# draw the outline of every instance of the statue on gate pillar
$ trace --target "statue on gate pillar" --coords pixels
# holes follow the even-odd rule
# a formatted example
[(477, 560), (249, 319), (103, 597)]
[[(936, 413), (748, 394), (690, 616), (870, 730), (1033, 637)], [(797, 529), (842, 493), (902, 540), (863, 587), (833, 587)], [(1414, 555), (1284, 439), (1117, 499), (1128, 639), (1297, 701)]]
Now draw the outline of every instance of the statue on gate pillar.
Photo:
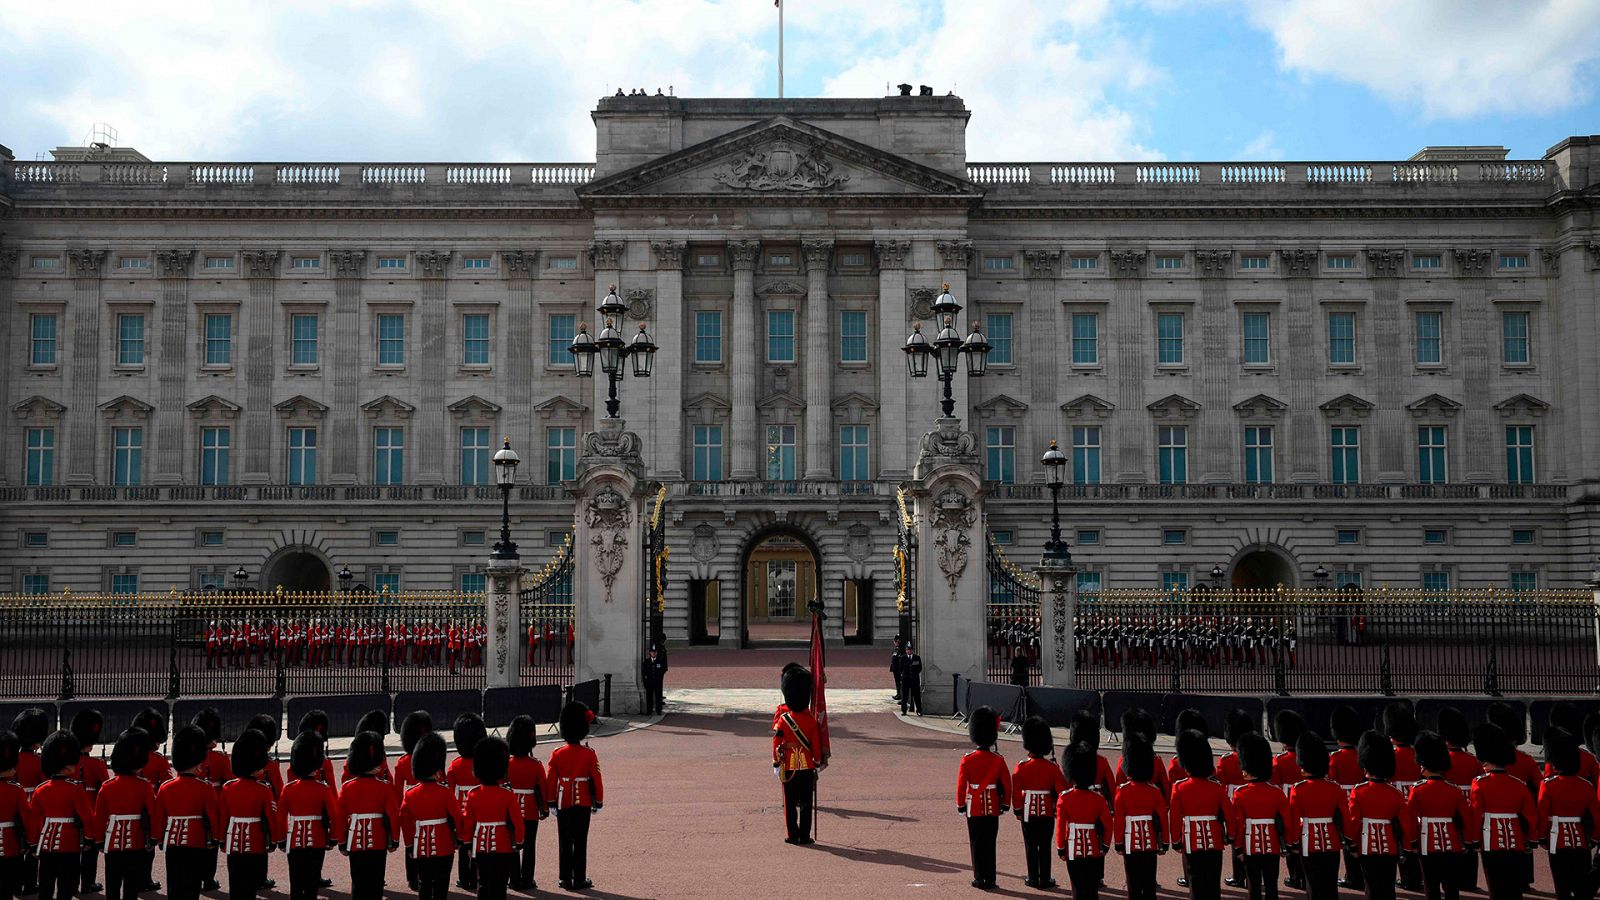
[(916, 642), (924, 662), (924, 708), (943, 714), (954, 710), (953, 675), (958, 674), (977, 681), (985, 677), (984, 490), (976, 436), (961, 428), (959, 419), (947, 417), (937, 420), (935, 429), (924, 436), (910, 485), (919, 547), (916, 570), (919, 603)]

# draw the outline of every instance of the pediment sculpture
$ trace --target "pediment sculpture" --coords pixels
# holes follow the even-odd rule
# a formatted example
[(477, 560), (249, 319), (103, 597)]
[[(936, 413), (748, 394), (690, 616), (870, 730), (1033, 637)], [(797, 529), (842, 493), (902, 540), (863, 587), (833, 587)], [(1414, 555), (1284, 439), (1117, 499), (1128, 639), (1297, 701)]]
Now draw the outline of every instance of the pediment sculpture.
[(832, 188), (848, 180), (848, 175), (835, 173), (833, 166), (818, 147), (799, 147), (781, 140), (763, 146), (746, 150), (723, 168), (712, 173), (713, 180), (730, 187), (763, 192), (802, 192)]

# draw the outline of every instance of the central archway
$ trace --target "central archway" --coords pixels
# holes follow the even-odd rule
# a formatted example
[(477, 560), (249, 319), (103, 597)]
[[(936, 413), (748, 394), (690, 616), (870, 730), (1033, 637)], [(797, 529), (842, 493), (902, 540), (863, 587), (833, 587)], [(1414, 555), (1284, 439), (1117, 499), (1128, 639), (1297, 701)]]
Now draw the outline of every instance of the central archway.
[(741, 646), (804, 643), (810, 640), (811, 620), (807, 605), (813, 597), (819, 596), (820, 553), (814, 541), (801, 530), (785, 526), (773, 526), (751, 535), (740, 555), (740, 602)]
[(325, 592), (331, 589), (331, 576), (328, 564), (319, 554), (305, 547), (291, 547), (280, 551), (263, 566), (262, 590), (272, 591), (281, 586), (286, 592)]
[(1232, 563), (1230, 584), (1236, 589), (1251, 590), (1270, 590), (1279, 586), (1294, 587), (1297, 582), (1294, 563), (1285, 551), (1274, 546), (1258, 545), (1244, 549)]

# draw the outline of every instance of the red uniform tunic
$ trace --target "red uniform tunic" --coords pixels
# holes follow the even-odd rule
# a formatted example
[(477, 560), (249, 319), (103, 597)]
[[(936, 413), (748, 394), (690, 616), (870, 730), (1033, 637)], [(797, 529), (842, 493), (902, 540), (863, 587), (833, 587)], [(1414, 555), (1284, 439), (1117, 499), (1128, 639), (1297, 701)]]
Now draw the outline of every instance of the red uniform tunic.
[(1252, 781), (1240, 787), (1233, 799), (1233, 811), (1229, 830), (1235, 845), (1248, 855), (1277, 855), (1281, 853), (1286, 839), (1299, 833), (1298, 819), (1288, 799), (1280, 788), (1266, 781)]
[(1361, 855), (1384, 856), (1397, 856), (1402, 848), (1414, 844), (1415, 821), (1404, 793), (1397, 787), (1385, 781), (1367, 780), (1351, 791), (1349, 799), (1350, 823), (1353, 829), (1352, 837), (1357, 843), (1357, 850)]
[(97, 826), (105, 853), (146, 849), (150, 844), (157, 817), (154, 788), (142, 777), (135, 775), (117, 775), (102, 786), (95, 800)]
[(1108, 809), (1114, 796), (1117, 784), (1115, 773), (1106, 757), (1097, 753), (1096, 760), (1096, 768), (1095, 781), (1093, 788), (1102, 791), (1107, 803)]
[(105, 761), (86, 753), (81, 756), (77, 770), (73, 777), (85, 790), (88, 794), (92, 803), (101, 787), (110, 779), (109, 769)]
[[(381, 783), (391, 786), (391, 793), (397, 793), (397, 804), (400, 795), (393, 788), (394, 777), (385, 758), (373, 772), (373, 777)], [(348, 760), (346, 759), (341, 773), (340, 784), (348, 783), (357, 776), (351, 773)], [(409, 759), (406, 760), (409, 766)]]
[(1165, 831), (1167, 804), (1161, 790), (1152, 783), (1129, 781), (1119, 786), (1113, 806), (1113, 842), (1122, 853), (1152, 852), (1160, 850), (1168, 843)]
[(1300, 825), (1297, 844), (1302, 855), (1337, 852), (1342, 849), (1342, 835), (1354, 832), (1349, 823), (1348, 799), (1345, 791), (1337, 784), (1325, 778), (1306, 778), (1290, 788), (1289, 805)]
[(397, 802), (403, 802), (405, 793), (417, 783), (413, 776), (411, 754), (403, 754), (396, 762), (391, 783), (391, 787), (396, 797)]
[(1305, 778), (1305, 774), (1298, 764), (1294, 754), (1292, 750), (1285, 750), (1274, 757), (1272, 772), (1272, 782), (1276, 785), (1287, 795), (1293, 787)]
[(281, 763), (275, 759), (269, 759), (265, 772), (267, 782), (272, 789), (275, 798), (281, 797), (285, 784), (282, 773)]
[(1481, 833), (1479, 840), (1483, 851), (1523, 851), (1530, 841), (1537, 840), (1540, 834), (1538, 812), (1532, 797), (1520, 781), (1504, 771), (1492, 769), (1474, 780), (1470, 794), (1471, 808), (1476, 821), (1480, 823)]
[(818, 768), (820, 761), (820, 731), (814, 715), (809, 711), (791, 711), (783, 707), (775, 712), (772, 744), (773, 764), (785, 772), (800, 771)]
[(495, 853), (510, 853), (524, 842), (526, 835), (523, 815), (516, 795), (500, 785), (479, 785), (470, 792), (463, 807), (462, 820), (465, 835), (469, 835), (474, 856)]
[(27, 815), (29, 840), (38, 853), (79, 853), (85, 843), (95, 840), (97, 820), (87, 794), (81, 786), (68, 778), (57, 776), (48, 779), (37, 787), (28, 803)]
[(1177, 756), (1174, 754), (1167, 768), (1167, 776), (1169, 783), (1175, 787), (1178, 784), (1183, 780), (1189, 777), (1187, 770), (1182, 767)]
[(1228, 796), (1228, 789), (1213, 778), (1199, 779), (1190, 777), (1176, 782), (1173, 786), (1168, 818), (1168, 833), (1184, 853), (1220, 850), (1225, 843), (1233, 805)]
[(273, 791), (268, 783), (250, 778), (236, 778), (224, 785), (219, 798), (223, 823), (222, 851), (228, 854), (259, 854), (268, 852), (272, 846), (283, 840)]
[(407, 790), (400, 806), (400, 825), (404, 839), (413, 856), (419, 858), (449, 857), (454, 854), (456, 847), (455, 835), (463, 831), (460, 805), (449, 788), (433, 781), (416, 784)]
[(1468, 794), (1472, 781), (1483, 772), (1482, 764), (1473, 754), (1459, 749), (1451, 749), (1450, 754), (1451, 765), (1445, 776), (1446, 781), (1458, 787), (1464, 797)]
[(1411, 789), (1408, 800), (1411, 811), (1417, 822), (1416, 839), (1409, 845), (1423, 855), (1460, 852), (1466, 849), (1465, 842), (1479, 831), (1466, 795), (1446, 778), (1428, 777)]
[(1340, 744), (1337, 750), (1330, 755), (1330, 761), (1328, 779), (1342, 788), (1347, 794), (1358, 785), (1365, 781), (1365, 775), (1359, 764), (1357, 749), (1352, 745)]
[[(1579, 766), (1578, 777), (1588, 781), (1592, 787), (1600, 784), (1600, 763), (1590, 751), (1584, 748), (1579, 749)], [(1546, 763), (1543, 769), (1543, 779), (1549, 779), (1557, 774), (1553, 766)]]
[(479, 781), (473, 771), (471, 758), (459, 757), (449, 763), (446, 772), (446, 783), (453, 791), (457, 799), (458, 806), (464, 804), (467, 796), (472, 789), (480, 785)]
[(1218, 759), (1215, 779), (1223, 785), (1227, 792), (1230, 800), (1235, 796), (1239, 788), (1248, 782), (1244, 775), (1236, 752), (1231, 752)]
[(344, 845), (349, 852), (391, 849), (391, 845), (397, 845), (399, 837), (399, 808), (390, 785), (369, 774), (355, 777), (345, 783), (339, 794), (339, 807), (346, 821)]
[(552, 752), (547, 767), (545, 787), (546, 800), (556, 811), (576, 806), (602, 807), (604, 800), (603, 782), (596, 752), (586, 746), (566, 744)]
[(1523, 782), (1527, 787), (1531, 797), (1536, 799), (1542, 778), (1540, 765), (1528, 754), (1518, 749), (1513, 764), (1505, 770), (1507, 774)]
[(209, 783), (220, 793), (223, 786), (234, 779), (234, 774), (231, 767), (231, 760), (228, 755), (217, 750), (213, 749), (208, 752), (206, 761), (201, 769), (201, 777)]
[(152, 750), (149, 754), (147, 764), (141, 771), (141, 776), (154, 787), (158, 788), (167, 781), (174, 777), (174, 773), (166, 757), (159, 753)]
[(20, 856), (27, 838), (27, 795), (21, 785), (14, 781), (9, 780), (0, 782), (0, 858), (10, 859)]
[(1054, 818), (1058, 796), (1067, 789), (1068, 785), (1061, 768), (1051, 760), (1037, 757), (1028, 757), (1018, 763), (1012, 775), (1011, 808), (1019, 812), (1025, 822), (1037, 817)]
[(1593, 785), (1579, 776), (1556, 775), (1543, 781), (1537, 806), (1540, 824), (1539, 833), (1546, 836), (1548, 849), (1553, 853), (1566, 850), (1585, 850), (1600, 839), (1600, 800)]
[(985, 750), (973, 750), (963, 756), (958, 768), (955, 797), (958, 810), (970, 817), (998, 816), (1003, 813), (1011, 794), (1010, 773), (1003, 758), (998, 754)]
[(44, 780), (40, 759), (36, 751), (29, 750), (21, 750), (19, 756), (16, 771), (16, 780), (30, 797), (34, 791)]
[(1068, 859), (1103, 857), (1108, 846), (1113, 827), (1113, 820), (1110, 808), (1102, 794), (1097, 791), (1071, 787), (1057, 800), (1056, 819), (1056, 847)]
[(209, 783), (193, 775), (183, 774), (162, 784), (156, 793), (154, 831), (159, 837), (163, 847), (205, 848), (210, 840), (221, 839), (223, 826), (217, 793)]
[[(1171, 786), (1166, 768), (1157, 756), (1152, 784), (1159, 789), (1164, 799), (1170, 796)], [(1121, 787), (1130, 781), (1125, 774), (1123, 767), (1123, 762), (1120, 757), (1115, 775), (1115, 787), (1120, 792)]]
[(524, 821), (539, 820), (547, 815), (549, 804), (544, 791), (546, 776), (544, 764), (532, 756), (511, 756), (507, 776), (507, 786), (516, 797)]
[(289, 850), (304, 849), (325, 849), (344, 840), (345, 822), (340, 812), (338, 800), (333, 788), (315, 779), (297, 779), (285, 786), (278, 803), (278, 833), (284, 836)]
[(1414, 747), (1407, 745), (1397, 745), (1394, 748), (1396, 766), (1395, 773), (1392, 783), (1403, 791), (1407, 789), (1424, 778), (1420, 766), (1416, 763)]

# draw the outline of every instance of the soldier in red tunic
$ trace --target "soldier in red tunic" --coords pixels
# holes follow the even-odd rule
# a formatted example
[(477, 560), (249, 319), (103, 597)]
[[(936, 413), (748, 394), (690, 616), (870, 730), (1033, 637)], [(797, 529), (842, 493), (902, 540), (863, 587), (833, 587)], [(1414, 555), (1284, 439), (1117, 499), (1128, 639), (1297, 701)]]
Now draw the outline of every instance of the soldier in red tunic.
[(128, 729), (113, 746), (110, 767), (113, 777), (102, 786), (96, 798), (96, 821), (105, 855), (105, 890), (107, 900), (133, 900), (150, 879), (149, 850), (153, 843), (153, 824), (156, 818), (154, 788), (140, 774), (148, 760), (148, 735), (141, 729)]
[(315, 900), (322, 880), (322, 870), (327, 848), (343, 841), (345, 825), (334, 789), (321, 778), (326, 760), (323, 739), (313, 732), (303, 732), (296, 739), (291, 750), (290, 766), (293, 779), (284, 788), (278, 804), (278, 833), (283, 835), (289, 868), (291, 900)]
[[(457, 756), (450, 764), (447, 773), (447, 783), (455, 793), (458, 805), (464, 804), (467, 796), (480, 783), (474, 773), (472, 762), (476, 746), (488, 733), (481, 717), (472, 713), (464, 713), (453, 722), (453, 733)], [(478, 883), (476, 870), (473, 864), (470, 845), (471, 834), (462, 834), (463, 842), (458, 849), (458, 871), (456, 887), (475, 892)]]
[[(1231, 751), (1221, 757), (1216, 766), (1217, 779), (1226, 789), (1231, 803), (1239, 789), (1248, 782), (1239, 760), (1237, 749), (1240, 738), (1245, 734), (1259, 731), (1259, 721), (1241, 709), (1236, 709), (1228, 713), (1224, 721), (1223, 739)], [(1223, 882), (1230, 887), (1246, 887), (1246, 879), (1242, 846), (1234, 841), (1230, 853), (1230, 876)]]
[[(99, 711), (92, 709), (83, 709), (73, 716), (70, 728), (82, 751), (76, 772), (73, 777), (84, 789), (88, 795), (91, 805), (95, 803), (99, 789), (110, 779), (110, 773), (105, 761), (93, 755), (92, 749), (100, 744), (103, 727), (103, 717)], [(86, 844), (80, 856), (80, 894), (100, 893), (104, 886), (95, 881), (98, 864), (98, 849), (92, 844)]]
[[(1521, 745), (1528, 742), (1527, 720), (1520, 705), (1514, 708), (1504, 702), (1496, 701), (1488, 707), (1486, 719), (1501, 729), (1513, 749), (1512, 763), (1504, 769), (1506, 774), (1522, 782), (1535, 802), (1542, 782), (1542, 767), (1532, 756), (1520, 749)], [(1533, 854), (1524, 854), (1515, 859), (1525, 888), (1533, 883)]]
[(1110, 807), (1097, 783), (1097, 767), (1102, 761), (1093, 745), (1075, 741), (1068, 747), (1063, 761), (1071, 784), (1058, 800), (1056, 814), (1056, 844), (1058, 856), (1066, 862), (1074, 900), (1097, 900), (1104, 873), (1104, 855), (1110, 844), (1113, 822)]
[(991, 707), (981, 706), (971, 712), (968, 724), (969, 737), (975, 748), (963, 756), (958, 769), (956, 787), (957, 812), (966, 817), (970, 852), (974, 875), (972, 886), (982, 888), (993, 888), (996, 882), (995, 866), (999, 816), (1005, 812), (1011, 791), (1010, 774), (1003, 758), (992, 749), (998, 740), (998, 716)]
[(1349, 798), (1350, 821), (1354, 832), (1349, 838), (1357, 847), (1368, 900), (1394, 900), (1397, 859), (1402, 847), (1411, 842), (1415, 823), (1404, 793), (1391, 782), (1395, 769), (1395, 749), (1390, 739), (1375, 731), (1363, 732), (1358, 744), (1358, 758), (1367, 779), (1352, 791)]
[(221, 838), (223, 828), (217, 790), (204, 777), (210, 740), (199, 726), (189, 725), (179, 729), (173, 737), (173, 765), (179, 773), (178, 777), (168, 780), (157, 790), (155, 831), (162, 836), (162, 844), (166, 851), (167, 881), (169, 896), (178, 900), (194, 900), (199, 897), (204, 876), (204, 863), (209, 851)]
[(1600, 838), (1600, 805), (1594, 787), (1580, 777), (1581, 761), (1578, 738), (1563, 728), (1556, 727), (1547, 731), (1544, 752), (1547, 767), (1556, 772), (1543, 782), (1537, 807), (1543, 827), (1557, 900), (1593, 900), (1595, 887), (1589, 880), (1590, 849)]
[(1046, 889), (1058, 886), (1051, 876), (1051, 844), (1055, 830), (1055, 816), (1058, 796), (1068, 788), (1062, 768), (1054, 760), (1053, 738), (1048, 722), (1036, 716), (1029, 716), (1022, 724), (1023, 744), (1027, 757), (1018, 763), (1012, 775), (1011, 807), (1021, 823), (1028, 875), (1025, 882), (1030, 887)]
[(1474, 833), (1471, 810), (1466, 798), (1447, 778), (1451, 765), (1449, 747), (1443, 738), (1431, 732), (1422, 732), (1416, 738), (1414, 746), (1417, 762), (1425, 778), (1409, 791), (1408, 803), (1418, 823), (1415, 850), (1420, 860), (1427, 900), (1457, 900), (1460, 894), (1467, 857), (1466, 836)]
[[(15, 716), (11, 727), (21, 743), (17, 769), (17, 780), (29, 798), (45, 778), (39, 759), (40, 746), (49, 734), (51, 720), (42, 709), (36, 707), (25, 710)], [(24, 859), (21, 894), (31, 894), (37, 892), (38, 878), (38, 859), (30, 854)]]
[[(381, 738), (389, 732), (389, 715), (381, 709), (372, 709), (358, 721), (356, 733), (372, 732)], [(377, 766), (372, 775), (380, 782), (391, 787), (391, 792), (396, 794), (397, 804), (400, 796), (392, 787), (394, 779), (385, 755), (380, 755)], [(348, 755), (340, 777), (341, 785), (358, 776), (352, 768)]]
[[(1189, 708), (1179, 712), (1175, 721), (1175, 735), (1187, 730), (1199, 731), (1202, 736), (1209, 738), (1209, 727), (1203, 715), (1197, 709)], [(1168, 783), (1174, 787), (1181, 781), (1190, 776), (1175, 752), (1167, 766)]]
[[(1562, 729), (1574, 736), (1584, 735), (1583, 715), (1574, 704), (1568, 701), (1558, 701), (1552, 705), (1548, 715), (1548, 727)], [(1600, 763), (1594, 755), (1580, 745), (1577, 751), (1579, 759), (1579, 768), (1578, 775), (1592, 785), (1600, 785)], [(1556, 774), (1556, 770), (1546, 762), (1543, 768), (1543, 777), (1548, 778)]]
[(284, 784), (281, 764), (272, 752), (282, 734), (279, 719), (269, 714), (260, 714), (251, 718), (245, 729), (256, 731), (264, 737), (267, 748), (267, 758), (264, 779), (271, 788), (275, 800), (281, 796)]
[[(1134, 708), (1124, 713), (1121, 722), (1123, 735), (1136, 734), (1142, 738), (1147, 746), (1153, 748), (1158, 732), (1158, 726), (1154, 716), (1142, 709)], [(1159, 758), (1155, 756), (1153, 776), (1151, 783), (1159, 789), (1164, 799), (1169, 798), (1171, 786), (1166, 768)], [(1124, 769), (1124, 761), (1119, 760), (1116, 773), (1116, 783), (1119, 788), (1130, 779)]]
[(507, 776), (507, 785), (516, 797), (526, 831), (519, 864), (511, 882), (512, 887), (520, 891), (537, 891), (535, 879), (536, 839), (539, 821), (548, 816), (548, 799), (545, 794), (546, 771), (543, 765), (532, 753), (537, 741), (537, 725), (531, 717), (524, 715), (513, 719), (508, 728), (507, 739), (510, 755)]
[[(1467, 749), (1471, 741), (1471, 727), (1465, 715), (1455, 707), (1447, 707), (1440, 710), (1437, 719), (1438, 733), (1448, 747), (1450, 763), (1449, 769), (1444, 775), (1444, 780), (1458, 788), (1464, 799), (1469, 795), (1472, 781), (1483, 771), (1482, 764)], [(1459, 881), (1459, 891), (1465, 892), (1478, 890), (1478, 862), (1476, 853), (1469, 852), (1463, 858)]]
[[(207, 758), (201, 772), (201, 778), (210, 784), (220, 794), (222, 787), (234, 778), (228, 755), (218, 749), (221, 737), (221, 719), (218, 710), (208, 707), (198, 711), (191, 721), (205, 732), (208, 742)], [(221, 887), (216, 879), (219, 847), (213, 846), (207, 849), (202, 875), (202, 891), (213, 891)]]
[[(403, 755), (398, 759), (394, 769), (392, 786), (398, 802), (403, 802), (406, 792), (421, 780), (414, 776), (413, 754), (420, 739), (434, 730), (431, 715), (425, 710), (417, 710), (410, 713), (403, 719), (400, 730), (400, 739)], [(413, 842), (409, 839), (405, 843), (405, 873), (408, 886), (413, 890), (419, 890), (418, 876), (412, 850)]]
[[(1418, 731), (1417, 721), (1410, 705), (1397, 702), (1388, 705), (1382, 713), (1383, 729), (1395, 748), (1395, 772), (1392, 784), (1404, 794), (1408, 794), (1411, 787), (1422, 780), (1422, 773), (1415, 761), (1415, 753), (1412, 745)], [(1397, 865), (1401, 889), (1412, 891), (1422, 891), (1422, 875), (1418, 856), (1402, 846)]]
[(223, 824), (222, 850), (227, 856), (230, 900), (252, 900), (261, 889), (266, 879), (269, 852), (284, 838), (279, 828), (274, 791), (265, 779), (268, 757), (267, 738), (259, 732), (246, 729), (233, 744), (230, 769), (237, 775), (222, 787), (219, 799)]
[[(15, 781), (20, 744), (15, 734), (9, 731), (0, 731), (0, 900), (10, 900), (17, 895), (21, 886), (26, 830), (27, 796), (20, 784)], [(122, 900), (118, 896), (110, 900)]]
[[(1364, 729), (1354, 708), (1342, 703), (1333, 709), (1330, 719), (1330, 730), (1337, 743), (1337, 748), (1330, 758), (1328, 777), (1344, 791), (1347, 802), (1349, 793), (1366, 778), (1358, 761), (1357, 744)], [(1358, 854), (1351, 848), (1351, 834), (1346, 834), (1346, 845), (1343, 853), (1345, 877), (1338, 882), (1340, 887), (1356, 891), (1364, 891), (1364, 880), (1361, 873)], [(1352, 833), (1356, 826), (1351, 824)]]
[(1289, 795), (1290, 807), (1300, 824), (1299, 841), (1291, 843), (1291, 853), (1298, 853), (1309, 900), (1334, 900), (1338, 897), (1337, 879), (1340, 856), (1345, 836), (1353, 832), (1348, 823), (1347, 797), (1343, 789), (1327, 778), (1330, 760), (1325, 742), (1314, 732), (1306, 731), (1301, 734), (1295, 746), (1295, 761), (1305, 777), (1292, 787)]
[[(1303, 779), (1303, 772), (1296, 762), (1295, 746), (1300, 737), (1306, 730), (1304, 719), (1297, 711), (1284, 709), (1278, 712), (1273, 720), (1274, 730), (1281, 749), (1274, 759), (1272, 780), (1287, 796), (1293, 786)], [(1288, 876), (1285, 885), (1293, 890), (1305, 887), (1300, 856), (1288, 852), (1284, 858)]]
[(430, 730), (420, 735), (412, 748), (410, 768), (418, 782), (407, 789), (400, 806), (400, 821), (409, 859), (414, 860), (419, 900), (446, 900), (449, 886), (449, 877), (458, 836), (463, 833), (460, 806), (451, 790), (442, 783), (445, 772), (446, 748), (444, 739)]
[(333, 763), (325, 756), (331, 723), (328, 714), (321, 709), (313, 709), (304, 714), (299, 724), (298, 734), (311, 733), (321, 741), (324, 748), (324, 754), (321, 768), (316, 777), (323, 783), (336, 791), (338, 783), (335, 779)]
[(817, 775), (821, 764), (818, 724), (809, 710), (812, 697), (812, 674), (804, 667), (792, 664), (784, 668), (780, 689), (786, 702), (774, 715), (772, 747), (773, 765), (784, 794), (786, 833), (785, 843), (810, 844), (811, 838)]
[(504, 900), (517, 851), (526, 839), (524, 818), (516, 795), (502, 785), (508, 772), (509, 754), (507, 744), (498, 738), (488, 737), (476, 744), (472, 762), (479, 785), (469, 793), (463, 807), (462, 817), (465, 833), (471, 837), (475, 865), (478, 869), (479, 887), (477, 896), (483, 900)]
[(1523, 861), (1530, 843), (1539, 838), (1539, 818), (1534, 802), (1523, 784), (1506, 771), (1516, 760), (1515, 749), (1504, 731), (1492, 723), (1479, 725), (1474, 734), (1474, 749), (1487, 771), (1473, 782), (1470, 794), (1471, 807), (1475, 819), (1481, 823), (1482, 866), (1492, 900), (1513, 900), (1521, 897), (1527, 885), (1527, 873)]
[(1169, 842), (1166, 825), (1167, 807), (1165, 796), (1155, 783), (1156, 773), (1165, 771), (1158, 764), (1151, 745), (1141, 730), (1126, 730), (1123, 736), (1123, 758), (1119, 770), (1126, 779), (1118, 788), (1113, 807), (1113, 843), (1123, 858), (1129, 900), (1153, 900), (1156, 896), (1156, 868), (1158, 855), (1165, 853)]
[(1091, 788), (1100, 792), (1109, 808), (1114, 799), (1116, 784), (1114, 771), (1104, 754), (1100, 753), (1101, 722), (1098, 716), (1085, 710), (1078, 710), (1073, 716), (1070, 732), (1070, 742), (1087, 745), (1095, 754), (1095, 773)]
[(1234, 795), (1230, 833), (1234, 842), (1242, 848), (1247, 883), (1251, 900), (1276, 900), (1281, 856), (1291, 835), (1299, 835), (1299, 822), (1287, 798), (1279, 787), (1271, 783), (1273, 768), (1272, 748), (1266, 737), (1253, 731), (1238, 736), (1237, 751), (1243, 772), (1248, 780)]
[(96, 819), (86, 791), (71, 778), (77, 769), (80, 752), (77, 740), (67, 731), (56, 731), (43, 741), (39, 756), (41, 768), (47, 778), (33, 793), (28, 805), (28, 838), (39, 860), (39, 897), (43, 900), (70, 900), (78, 886), (78, 865), (81, 850), (96, 837)]
[(1180, 729), (1176, 739), (1176, 761), (1181, 764), (1184, 777), (1174, 783), (1168, 817), (1168, 833), (1184, 855), (1187, 886), (1192, 900), (1215, 900), (1220, 896), (1222, 860), (1233, 807), (1226, 788), (1214, 778), (1214, 761), (1209, 741), (1204, 732), (1197, 729)]
[(545, 792), (556, 812), (558, 832), (558, 864), (561, 886), (568, 890), (591, 888), (594, 884), (587, 877), (587, 842), (591, 816), (602, 809), (604, 798), (603, 782), (595, 751), (582, 743), (590, 731), (591, 713), (583, 703), (574, 701), (566, 704), (559, 714), (559, 731), (565, 743), (551, 754), (547, 768)]
[(376, 776), (386, 756), (381, 737), (376, 731), (360, 731), (352, 741), (346, 765), (353, 777), (343, 785), (339, 795), (339, 808), (346, 822), (345, 837), (341, 849), (349, 858), (352, 900), (381, 900), (383, 893), (383, 879), (388, 853), (399, 846), (399, 807), (391, 786)]

